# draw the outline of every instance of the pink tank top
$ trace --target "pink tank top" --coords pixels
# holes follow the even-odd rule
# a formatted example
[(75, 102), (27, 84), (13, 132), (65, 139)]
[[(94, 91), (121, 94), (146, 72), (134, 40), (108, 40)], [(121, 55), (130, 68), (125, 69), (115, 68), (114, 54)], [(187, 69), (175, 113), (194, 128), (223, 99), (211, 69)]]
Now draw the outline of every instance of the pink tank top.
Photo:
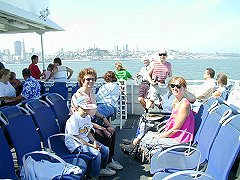
[[(171, 136), (170, 137), (181, 143), (185, 143), (189, 142), (193, 140), (194, 131), (194, 127), (195, 123), (194, 116), (192, 110), (190, 110), (190, 112), (188, 116), (187, 116), (185, 121), (180, 129), (181, 130), (186, 131), (184, 132), (177, 132)], [(174, 126), (176, 118), (178, 114), (178, 109), (174, 109), (173, 108), (172, 113), (168, 121), (167, 120), (165, 131), (166, 131), (170, 129)], [(184, 98), (185, 99), (181, 99), (189, 104), (190, 104), (188, 100)], [(187, 130), (190, 134), (186, 133)]]

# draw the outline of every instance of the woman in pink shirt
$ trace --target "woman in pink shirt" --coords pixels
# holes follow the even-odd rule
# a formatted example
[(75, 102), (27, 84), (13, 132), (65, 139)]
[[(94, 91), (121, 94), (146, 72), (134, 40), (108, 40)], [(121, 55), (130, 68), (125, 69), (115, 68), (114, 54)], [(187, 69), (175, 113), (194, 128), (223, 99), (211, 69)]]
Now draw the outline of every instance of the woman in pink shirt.
[(169, 88), (171, 89), (172, 93), (175, 97), (173, 103), (173, 107), (171, 115), (166, 124), (166, 127), (164, 131), (160, 133), (156, 132), (149, 132), (145, 135), (140, 143), (140, 146), (143, 147), (143, 151), (146, 148), (151, 147), (150, 151), (152, 155), (158, 151), (160, 151), (164, 148), (181, 143), (185, 143), (189, 142), (193, 140), (194, 130), (194, 126), (195, 122), (193, 112), (192, 112), (189, 100), (189, 93), (186, 94), (187, 83), (184, 78), (180, 77), (173, 77), (169, 83)]

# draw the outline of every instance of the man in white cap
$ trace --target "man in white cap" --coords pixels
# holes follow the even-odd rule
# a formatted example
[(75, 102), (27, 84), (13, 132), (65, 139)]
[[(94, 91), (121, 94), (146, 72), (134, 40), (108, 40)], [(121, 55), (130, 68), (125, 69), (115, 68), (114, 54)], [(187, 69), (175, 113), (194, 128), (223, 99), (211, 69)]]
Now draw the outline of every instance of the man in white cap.
[(80, 153), (84, 153), (93, 157), (94, 157), (91, 163), (90, 172), (89, 176), (96, 178), (99, 176), (110, 176), (114, 175), (117, 171), (106, 168), (109, 156), (109, 148), (105, 146), (99, 142), (95, 140), (92, 133), (93, 125), (92, 125), (90, 113), (97, 108), (96, 104), (90, 104), (90, 97), (82, 95), (78, 98), (76, 103), (77, 105), (77, 111), (74, 112), (66, 122), (65, 133), (73, 136), (77, 138), (76, 140), (70, 137), (65, 137), (65, 143), (67, 147), (72, 153), (76, 154)]
[(145, 56), (142, 60), (144, 65), (140, 70), (138, 74), (136, 76), (137, 78), (142, 80), (140, 85), (139, 87), (139, 91), (138, 100), (143, 107), (146, 108), (146, 103), (145, 99), (147, 98), (149, 87), (149, 83), (147, 79), (147, 74), (149, 69), (151, 68), (149, 59), (146, 57)]

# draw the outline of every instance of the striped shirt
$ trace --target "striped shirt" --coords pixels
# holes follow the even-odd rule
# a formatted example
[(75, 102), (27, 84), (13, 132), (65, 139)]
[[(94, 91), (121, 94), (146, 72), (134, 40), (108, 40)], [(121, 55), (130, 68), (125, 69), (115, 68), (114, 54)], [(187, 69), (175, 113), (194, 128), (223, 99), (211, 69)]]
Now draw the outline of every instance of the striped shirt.
[(156, 79), (154, 78), (158, 77), (158, 80), (161, 81), (166, 81), (164, 80), (168, 77), (170, 77), (171, 73), (171, 63), (167, 62), (164, 63), (164, 64), (158, 61), (154, 61), (153, 64), (153, 68), (152, 79)]

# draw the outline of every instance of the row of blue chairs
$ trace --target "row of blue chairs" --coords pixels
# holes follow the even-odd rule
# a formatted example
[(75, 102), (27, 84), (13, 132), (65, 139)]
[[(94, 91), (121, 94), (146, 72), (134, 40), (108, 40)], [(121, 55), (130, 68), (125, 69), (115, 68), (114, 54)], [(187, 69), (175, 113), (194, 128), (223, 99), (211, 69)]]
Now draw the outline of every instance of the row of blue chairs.
[[(153, 155), (151, 159), (151, 173), (154, 174), (153, 178), (154, 180), (161, 179), (191, 179), (196, 176), (200, 179), (228, 179), (228, 176), (233, 164), (237, 157), (240, 149), (240, 118), (239, 109), (233, 106), (228, 106), (222, 103), (223, 102), (221, 98), (217, 99), (211, 98), (205, 103), (201, 105), (198, 113), (195, 119), (198, 125), (193, 144), (188, 146), (181, 145), (172, 147)], [(184, 148), (188, 151), (178, 151)]]
[[(35, 151), (47, 150), (49, 152), (53, 152), (60, 157), (66, 162), (79, 166), (82, 170), (82, 174), (65, 176), (61, 176), (61, 178), (80, 179), (91, 170), (91, 159), (94, 158), (83, 154), (74, 155), (67, 149), (64, 143), (64, 139), (65, 135), (63, 134), (69, 111), (65, 100), (59, 94), (45, 94), (39, 99), (34, 99), (26, 101), (16, 106), (11, 106), (3, 108), (1, 110), (0, 118), (3, 125), (3, 130), (0, 130), (0, 137), (1, 153), (4, 146), (4, 154), (8, 155), (8, 157), (0, 155), (0, 179), (9, 178), (14, 179), (18, 178), (15, 174), (12, 158), (9, 158), (11, 154), (2, 131), (4, 130), (9, 137), (12, 145), (16, 152), (17, 160), (19, 168), (23, 166), (23, 158), (25, 154)], [(10, 170), (5, 171), (6, 167)]]

